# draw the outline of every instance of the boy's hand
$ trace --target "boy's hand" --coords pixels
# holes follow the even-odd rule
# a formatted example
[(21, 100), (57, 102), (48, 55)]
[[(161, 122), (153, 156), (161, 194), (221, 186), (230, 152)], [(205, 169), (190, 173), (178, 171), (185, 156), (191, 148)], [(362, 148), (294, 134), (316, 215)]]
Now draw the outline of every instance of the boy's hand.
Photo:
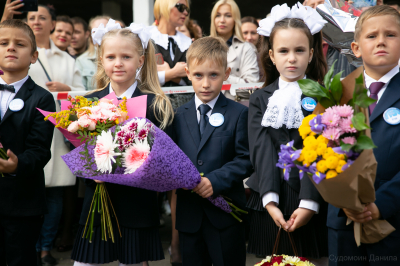
[[(355, 222), (362, 223), (368, 222), (368, 221), (372, 220), (372, 212), (366, 206), (362, 212), (359, 212), (354, 210), (343, 208), (343, 210), (348, 218)], [(374, 209), (374, 207), (369, 207), (372, 209)], [(375, 207), (377, 206), (374, 203)], [(375, 212), (377, 209), (376, 207), (376, 209)], [(376, 217), (376, 212), (375, 215)], [(379, 213), (379, 210), (378, 211)]]
[(290, 224), (285, 220), (281, 211), (278, 207), (277, 207), (275, 202), (270, 202), (265, 207), (277, 226), (279, 227), (282, 226), (282, 227), (286, 232), (291, 226), (291, 222)]
[(315, 213), (315, 211), (303, 208), (297, 208), (293, 213), (288, 223), (292, 224), (293, 225), (289, 228), (288, 232), (292, 232), (301, 227), (307, 224), (312, 217)]
[(11, 2), (11, 0), (7, 0), (6, 3), (1, 21), (2, 22), (6, 20), (13, 19), (13, 17), (16, 13), (16, 15), (22, 14), (22, 12), (16, 11), (18, 9), (23, 6), (24, 6), (24, 3), (20, 3), (22, 2), (22, 0), (16, 1)]
[(68, 85), (58, 82), (54, 81), (52, 82), (47, 82), (46, 85), (48, 87), (49, 91), (53, 92), (62, 91), (71, 91), (71, 89)]
[(193, 192), (197, 193), (199, 195), (204, 198), (207, 198), (213, 195), (213, 190), (212, 185), (208, 178), (202, 176), (201, 181), (193, 190)]
[(381, 215), (379, 210), (375, 203), (370, 203), (366, 205), (367, 209), (371, 212), (371, 216), (373, 220), (376, 220), (381, 218)]
[(7, 155), (9, 158), (10, 159), (6, 160), (0, 158), (0, 172), (3, 173), (15, 173), (16, 170), (18, 165), (18, 158), (11, 150), (7, 150)]

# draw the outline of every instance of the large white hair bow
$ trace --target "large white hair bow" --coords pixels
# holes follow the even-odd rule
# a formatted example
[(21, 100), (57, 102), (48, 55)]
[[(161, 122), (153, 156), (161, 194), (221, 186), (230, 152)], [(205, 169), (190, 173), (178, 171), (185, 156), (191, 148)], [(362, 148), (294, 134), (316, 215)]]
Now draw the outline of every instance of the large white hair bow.
[(312, 35), (318, 33), (324, 26), (327, 23), (316, 10), (310, 7), (305, 7), (299, 2), (290, 9), (287, 4), (279, 5), (274, 6), (271, 11), (271, 15), (264, 19), (260, 21), (259, 26), (257, 32), (261, 35), (269, 37), (276, 22), (280, 21), (286, 18), (295, 18), (303, 20), (309, 29)]
[(93, 27), (91, 35), (92, 34), (93, 43), (96, 44), (101, 45), (102, 39), (105, 34), (110, 31), (116, 29), (121, 29), (121, 27), (119, 23), (112, 19), (109, 19), (109, 20), (105, 27), (104, 24), (101, 23), (98, 28), (94, 28)]
[(141, 24), (131, 23), (129, 27), (127, 27), (131, 32), (137, 34), (141, 41), (142, 45), (144, 49), (147, 49), (148, 43), (151, 37), (151, 35), (150, 31), (152, 28), (152, 27)]

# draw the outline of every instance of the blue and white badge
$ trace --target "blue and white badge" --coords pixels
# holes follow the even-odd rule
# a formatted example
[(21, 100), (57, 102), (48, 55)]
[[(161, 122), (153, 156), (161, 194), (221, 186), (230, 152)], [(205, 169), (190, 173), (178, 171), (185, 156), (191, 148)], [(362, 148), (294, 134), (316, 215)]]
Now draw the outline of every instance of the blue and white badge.
[(10, 102), (9, 107), (10, 110), (16, 112), (21, 110), (24, 106), (24, 101), (22, 99), (16, 98), (18, 99), (14, 99)]
[(221, 126), (224, 122), (224, 116), (220, 113), (216, 113), (212, 114), (209, 118), (209, 122), (213, 127), (217, 127)]
[(310, 112), (314, 110), (317, 104), (317, 103), (314, 99), (309, 97), (304, 97), (306, 98), (303, 98), (302, 102), (302, 106), (306, 111), (310, 111)]
[(393, 107), (391, 107), (384, 112), (383, 117), (386, 122), (391, 125), (396, 125), (400, 124), (400, 109)]

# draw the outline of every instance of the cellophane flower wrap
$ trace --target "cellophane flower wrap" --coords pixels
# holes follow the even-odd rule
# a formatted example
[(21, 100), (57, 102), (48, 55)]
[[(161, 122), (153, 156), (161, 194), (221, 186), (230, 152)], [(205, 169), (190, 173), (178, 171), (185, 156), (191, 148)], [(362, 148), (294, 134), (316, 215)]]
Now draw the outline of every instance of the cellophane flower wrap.
[(281, 255), (274, 255), (272, 256), (268, 256), (260, 262), (254, 265), (255, 266), (315, 266), (313, 263), (309, 262), (306, 258), (293, 256)]
[[(363, 87), (363, 76), (349, 75), (342, 83), (340, 80), (341, 72), (334, 76), (331, 81), (334, 64), (324, 79), (325, 88), (316, 82), (309, 80), (298, 80), (300, 87), (306, 96), (318, 98), (318, 104), (313, 114), (304, 118), (299, 129), (300, 135), (303, 139), (303, 149), (297, 151), (293, 146), (293, 141), (281, 146), (277, 166), (283, 169), (285, 179), (288, 179), (291, 168), (298, 167), (301, 179), (306, 173), (311, 179), (325, 201), (338, 208), (346, 208), (361, 212), (366, 204), (375, 202), (375, 191), (374, 186), (377, 164), (372, 149), (376, 147), (371, 138), (368, 116), (368, 107), (377, 101), (368, 97), (367, 90)], [(387, 221), (379, 220), (374, 220), (363, 224), (355, 223), (354, 228), (355, 238), (357, 245), (364, 243), (376, 243), (395, 230)]]
[[(159, 192), (163, 192), (181, 188), (193, 189), (201, 182), (201, 175), (191, 161), (166, 133), (144, 118), (132, 118), (99, 135), (85, 146), (81, 146), (62, 157), (74, 175), (89, 179), (94, 179), (106, 182), (135, 187)], [(246, 213), (221, 196), (207, 198), (210, 202), (222, 210), (232, 215), (240, 221), (239, 214)]]

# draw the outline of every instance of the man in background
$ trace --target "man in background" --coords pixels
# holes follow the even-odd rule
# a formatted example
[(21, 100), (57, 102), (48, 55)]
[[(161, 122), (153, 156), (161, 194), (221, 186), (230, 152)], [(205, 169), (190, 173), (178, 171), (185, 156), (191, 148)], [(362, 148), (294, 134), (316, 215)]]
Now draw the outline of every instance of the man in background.
[(76, 58), (82, 54), (87, 50), (88, 46), (88, 41), (90, 33), (88, 26), (88, 25), (85, 20), (79, 17), (74, 17), (70, 20), (72, 20), (74, 25), (74, 30), (70, 47), (68, 47), (68, 51), (70, 55)]

